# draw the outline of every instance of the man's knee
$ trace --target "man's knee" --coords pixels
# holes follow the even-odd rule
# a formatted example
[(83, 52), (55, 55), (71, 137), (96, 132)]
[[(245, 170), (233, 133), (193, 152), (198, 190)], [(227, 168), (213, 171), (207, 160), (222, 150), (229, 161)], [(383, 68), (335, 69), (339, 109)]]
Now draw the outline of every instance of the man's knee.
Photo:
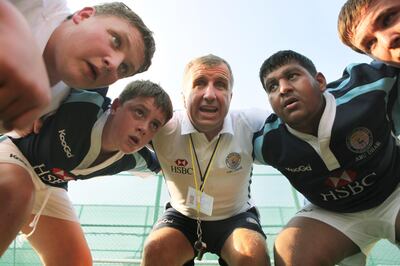
[(150, 239), (146, 241), (146, 242), (143, 249), (143, 259), (147, 262), (149, 262), (149, 265), (154, 265), (156, 264), (152, 262), (169, 261), (170, 261), (169, 256), (170, 258), (172, 254), (169, 252), (167, 252), (168, 248), (165, 242), (166, 241), (162, 241), (155, 239)]
[[(152, 233), (146, 241), (143, 251), (143, 256), (142, 265), (181, 265), (190, 260), (193, 256), (192, 247), (183, 235), (183, 234), (174, 229), (168, 229), (162, 230), (158, 230)], [(165, 232), (167, 234), (162, 234)]]
[(246, 230), (238, 230), (240, 231), (235, 231), (233, 235), (228, 239), (224, 246), (222, 251), (222, 255), (224, 259), (228, 265), (270, 265), (270, 260), (267, 249), (266, 242), (263, 236), (257, 232)]

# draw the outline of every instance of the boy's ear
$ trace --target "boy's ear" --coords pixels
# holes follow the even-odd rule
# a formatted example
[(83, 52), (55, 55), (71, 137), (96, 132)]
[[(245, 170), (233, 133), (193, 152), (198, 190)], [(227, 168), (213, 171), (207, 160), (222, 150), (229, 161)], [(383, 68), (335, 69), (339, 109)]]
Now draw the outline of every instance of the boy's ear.
[(111, 105), (110, 111), (112, 115), (113, 114), (116, 112), (117, 108), (121, 106), (121, 102), (120, 102), (119, 98), (115, 98)]
[(86, 19), (92, 16), (96, 13), (96, 11), (94, 7), (86, 7), (82, 9), (73, 14), (72, 19), (72, 21), (76, 24), (80, 23), (81, 21)]
[(319, 85), (319, 88), (321, 92), (324, 92), (326, 88), (326, 84), (327, 85), (325, 76), (320, 72), (318, 72), (315, 77), (315, 79)]

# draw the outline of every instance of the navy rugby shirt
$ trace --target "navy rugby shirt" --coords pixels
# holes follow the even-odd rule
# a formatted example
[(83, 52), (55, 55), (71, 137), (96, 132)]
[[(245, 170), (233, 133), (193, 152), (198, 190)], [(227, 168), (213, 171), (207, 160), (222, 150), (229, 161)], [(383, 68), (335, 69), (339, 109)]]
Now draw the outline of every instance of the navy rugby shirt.
[(54, 114), (45, 120), (39, 134), (31, 134), (23, 138), (13, 140), (20, 150), (29, 161), (36, 173), (44, 183), (52, 186), (61, 187), (67, 189), (67, 182), (71, 180), (86, 179), (98, 176), (111, 175), (116, 174), (123, 171), (132, 170), (136, 168), (140, 171), (147, 169), (154, 172), (158, 172), (160, 167), (152, 151), (146, 148), (132, 154), (125, 154), (119, 153), (115, 159), (109, 159), (102, 163), (93, 167), (90, 164), (85, 166), (84, 161), (95, 160), (101, 148), (101, 134), (107, 114), (105, 114), (105, 98), (96, 92), (81, 90), (73, 90), (70, 95)]
[(354, 64), (347, 67), (342, 78), (335, 82), (328, 84), (328, 91), (324, 95), (327, 100), (327, 105), (319, 125), (318, 138), (307, 134), (303, 134), (287, 126), (274, 114), (268, 118), (263, 128), (254, 139), (255, 148), (254, 152), (257, 160), (277, 168), (290, 182), (301, 193), (312, 203), (328, 210), (340, 212), (355, 212), (371, 208), (380, 204), (394, 191), (400, 180), (400, 150), (398, 144), (396, 125), (398, 125), (399, 106), (398, 91), (400, 89), (398, 80), (399, 70), (380, 63)]

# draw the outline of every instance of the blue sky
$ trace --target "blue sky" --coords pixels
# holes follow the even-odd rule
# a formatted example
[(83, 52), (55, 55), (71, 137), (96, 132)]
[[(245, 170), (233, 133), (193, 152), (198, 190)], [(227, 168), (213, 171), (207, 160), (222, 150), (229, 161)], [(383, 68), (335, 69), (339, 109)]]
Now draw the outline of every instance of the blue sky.
[[(110, 87), (109, 96), (116, 97), (128, 81), (135, 79), (149, 79), (160, 84), (170, 95), (176, 110), (183, 107), (181, 95), (181, 80), (184, 67), (188, 61), (195, 57), (211, 53), (223, 57), (231, 64), (235, 81), (231, 108), (235, 109), (256, 107), (265, 109), (270, 107), (258, 77), (259, 67), (268, 56), (280, 50), (291, 49), (304, 54), (314, 61), (318, 70), (324, 73), (329, 82), (339, 78), (345, 66), (354, 62), (370, 62), (369, 58), (352, 51), (341, 43), (337, 35), (336, 24), (338, 12), (345, 0), (333, 0), (329, 1), (313, 0), (296, 1), (290, 0), (132, 0), (124, 2), (140, 15), (148, 27), (153, 31), (157, 46), (153, 63), (148, 72), (118, 82)], [(75, 203), (109, 202), (114, 203), (124, 202), (131, 203), (128, 194), (139, 187), (142, 193), (139, 199), (132, 198), (133, 203), (145, 203), (152, 199), (147, 197), (154, 187), (155, 179), (145, 180), (126, 177), (106, 177), (71, 184), (70, 195)], [(282, 188), (287, 190), (288, 185), (285, 179), (273, 184), (255, 180), (258, 185), (253, 185), (255, 192), (261, 187), (275, 187), (271, 194), (280, 195), (284, 194)], [(105, 1), (86, 0), (69, 0), (71, 11)], [(261, 191), (252, 195), (263, 205), (270, 205), (276, 199), (272, 197), (266, 201), (265, 193)], [(286, 205), (290, 200), (290, 192), (285, 203), (276, 203)], [(111, 192), (111, 183), (115, 184)], [(112, 196), (104, 198), (110, 192)]]

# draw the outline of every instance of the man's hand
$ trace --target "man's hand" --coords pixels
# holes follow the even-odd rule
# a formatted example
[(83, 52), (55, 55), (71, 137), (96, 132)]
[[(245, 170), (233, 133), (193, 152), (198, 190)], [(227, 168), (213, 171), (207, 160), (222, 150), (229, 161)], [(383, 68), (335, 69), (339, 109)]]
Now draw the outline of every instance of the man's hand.
[(12, 129), (23, 129), (32, 124), (34, 120), (40, 116), (42, 111), (50, 102), (51, 98), (51, 94), (49, 81), (42, 55), (39, 49), (27, 23), (24, 18), (15, 7), (7, 1), (0, 1), (0, 102), (0, 122), (2, 122), (4, 128), (0, 128), (0, 133), (8, 131)]

